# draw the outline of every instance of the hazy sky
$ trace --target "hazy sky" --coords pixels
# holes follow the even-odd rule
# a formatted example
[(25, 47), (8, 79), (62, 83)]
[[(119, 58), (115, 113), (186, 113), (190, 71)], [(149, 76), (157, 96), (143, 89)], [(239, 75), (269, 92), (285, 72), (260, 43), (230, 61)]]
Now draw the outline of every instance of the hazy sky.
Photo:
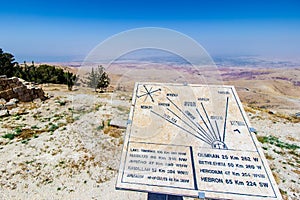
[(300, 1), (296, 0), (277, 1), (273, 0), (229, 1), (222, 0), (168, 1), (159, 0), (117, 1), (110, 0), (100, 1), (68, 1), (64, 0), (38, 1), (6, 1), (0, 0), (0, 48), (14, 54), (19, 62), (35, 60), (36, 61), (63, 61), (81, 59), (99, 43), (112, 35), (129, 29), (143, 27), (161, 27), (173, 29), (183, 33), (195, 39), (212, 55), (257, 55), (276, 58), (299, 58), (300, 54)]

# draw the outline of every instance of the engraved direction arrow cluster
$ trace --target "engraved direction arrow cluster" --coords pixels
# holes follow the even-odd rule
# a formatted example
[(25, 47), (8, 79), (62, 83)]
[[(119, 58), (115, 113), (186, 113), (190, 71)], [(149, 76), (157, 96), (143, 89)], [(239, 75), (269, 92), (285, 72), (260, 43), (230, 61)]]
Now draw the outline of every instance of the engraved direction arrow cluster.
[(142, 92), (142, 93), (141, 95), (137, 95), (138, 98), (145, 97), (144, 100), (145, 102), (149, 96), (151, 100), (153, 102), (154, 102), (153, 93), (160, 91), (162, 90), (160, 88), (152, 91), (152, 86), (149, 90), (144, 84), (143, 86), (144, 90), (140, 92)]
[[(168, 97), (165, 98), (175, 107), (175, 110), (168, 108), (167, 109), (168, 112), (174, 116), (170, 117), (169, 115), (158, 114), (160, 113), (151, 110), (152, 113), (156, 115), (170, 123), (179, 128), (185, 132), (210, 145), (215, 149), (227, 149), (227, 145), (225, 144), (226, 132), (226, 123), (227, 119), (228, 107), (229, 97), (226, 98), (224, 118), (222, 130), (221, 134), (217, 118), (213, 122), (210, 118), (203, 103), (201, 101), (201, 113), (197, 107), (193, 110), (197, 113), (197, 117), (189, 111), (181, 108)], [(174, 117), (183, 123), (182, 125), (178, 124), (176, 119), (177, 122), (170, 120)], [(184, 117), (181, 117), (175, 112), (179, 112)], [(203, 126), (196, 120), (198, 119), (202, 122)]]

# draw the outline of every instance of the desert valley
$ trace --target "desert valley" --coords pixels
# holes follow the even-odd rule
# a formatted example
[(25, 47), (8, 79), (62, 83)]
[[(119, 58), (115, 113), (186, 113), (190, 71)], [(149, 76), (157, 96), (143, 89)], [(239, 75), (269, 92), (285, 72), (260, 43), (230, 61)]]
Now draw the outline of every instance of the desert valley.
[(84, 76), (87, 72), (85, 68), (71, 67), (67, 68), (80, 76), (78, 83), (70, 92), (66, 85), (52, 84), (39, 84), (48, 99), (42, 100), (38, 98), (30, 102), (16, 102), (10, 106), (0, 118), (0, 199), (117, 199), (146, 199), (147, 193), (115, 190), (116, 177), (118, 170), (125, 129), (131, 102), (133, 85), (137, 81), (164, 82), (183, 82), (203, 84), (222, 84), (235, 86), (249, 119), (263, 150), (281, 192), (283, 199), (300, 199), (300, 193), (300, 71), (299, 67), (231, 67), (225, 66), (210, 68), (191, 68), (179, 66), (149, 63), (119, 63), (106, 68), (111, 80), (111, 85), (105, 93), (96, 92), (84, 84)]

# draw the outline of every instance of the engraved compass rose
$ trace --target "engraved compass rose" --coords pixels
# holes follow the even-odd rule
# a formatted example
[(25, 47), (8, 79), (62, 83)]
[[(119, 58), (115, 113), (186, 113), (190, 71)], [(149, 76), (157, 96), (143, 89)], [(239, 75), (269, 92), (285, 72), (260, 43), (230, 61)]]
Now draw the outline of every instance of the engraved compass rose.
[(151, 100), (153, 102), (154, 102), (153, 93), (160, 91), (162, 90), (160, 88), (155, 90), (151, 90), (154, 88), (152, 86), (149, 90), (144, 84), (143, 87), (144, 90), (141, 90), (142, 95), (141, 93), (141, 95), (137, 95), (138, 98), (145, 97), (144, 100), (145, 102), (149, 96)]

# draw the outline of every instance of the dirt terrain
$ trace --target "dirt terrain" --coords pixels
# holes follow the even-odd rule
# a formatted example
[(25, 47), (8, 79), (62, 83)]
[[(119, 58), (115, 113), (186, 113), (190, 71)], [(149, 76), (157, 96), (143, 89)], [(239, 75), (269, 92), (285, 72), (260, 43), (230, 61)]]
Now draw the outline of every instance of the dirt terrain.
[[(108, 68), (114, 88), (114, 92), (96, 93), (82, 84), (74, 87), (72, 91), (68, 91), (65, 85), (45, 84), (41, 86), (50, 99), (43, 101), (38, 99), (28, 103), (18, 103), (17, 107), (10, 110), (10, 115), (0, 118), (0, 199), (128, 199), (146, 199), (146, 193), (114, 190), (125, 129), (120, 126), (112, 126), (111, 121), (118, 121), (122, 124), (128, 117), (133, 85), (134, 81), (151, 81), (226, 84), (235, 85), (252, 125), (257, 130), (257, 137), (261, 144), (284, 199), (300, 199), (300, 116), (296, 116), (300, 111), (300, 72), (299, 68), (229, 68), (213, 68), (189, 69), (171, 66), (164, 67), (160, 66), (152, 67), (150, 63), (137, 66), (128, 65), (120, 67), (112, 66)], [(78, 74), (85, 75), (84, 69), (78, 69)]]

